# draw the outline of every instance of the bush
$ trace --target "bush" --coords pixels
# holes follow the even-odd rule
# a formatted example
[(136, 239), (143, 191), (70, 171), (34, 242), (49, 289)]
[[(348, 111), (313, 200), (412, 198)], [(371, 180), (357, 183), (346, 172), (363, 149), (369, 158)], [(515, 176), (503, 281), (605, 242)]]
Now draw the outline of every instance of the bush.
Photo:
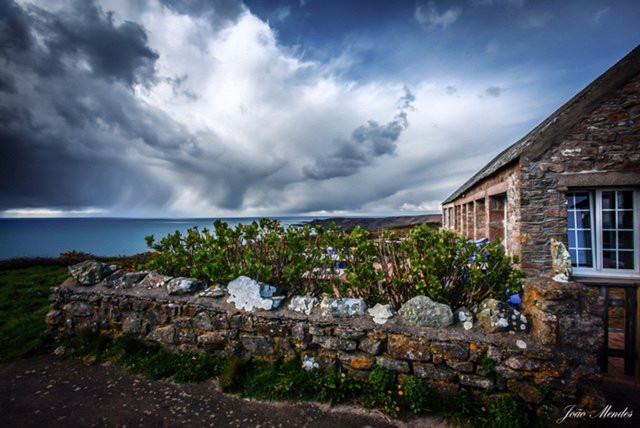
[(489, 406), (486, 413), (486, 416), (478, 418), (481, 426), (489, 428), (524, 428), (531, 425), (527, 411), (520, 400), (513, 396), (510, 395), (501, 397)]
[(432, 392), (427, 382), (422, 379), (411, 377), (402, 385), (403, 398), (402, 401), (403, 407), (409, 410), (416, 415), (426, 413), (430, 408), (430, 403), (434, 401), (436, 398)]
[[(488, 297), (504, 299), (507, 291), (520, 292), (523, 274), (514, 268), (512, 261), (504, 252), (499, 241), (477, 245), (447, 231), (436, 231), (425, 225), (414, 227), (406, 236), (400, 237), (394, 233), (385, 232), (374, 235), (358, 226), (349, 233), (342, 232), (334, 225), (327, 228), (306, 226), (291, 226), (285, 230), (277, 220), (264, 219), (247, 225), (240, 224), (234, 229), (218, 219), (214, 224), (214, 230), (192, 228), (184, 235), (177, 231), (156, 242), (153, 236), (147, 237), (147, 245), (156, 252), (146, 267), (173, 276), (190, 276), (211, 283), (226, 283), (242, 275), (283, 288), (289, 296), (302, 293), (317, 296), (325, 292), (338, 297), (355, 297), (365, 299), (369, 304), (390, 303), (397, 308), (414, 296), (425, 295), (456, 308), (463, 306), (470, 307)], [(338, 261), (347, 263), (343, 273), (335, 266)], [(332, 248), (332, 254), (327, 253), (327, 248)]]

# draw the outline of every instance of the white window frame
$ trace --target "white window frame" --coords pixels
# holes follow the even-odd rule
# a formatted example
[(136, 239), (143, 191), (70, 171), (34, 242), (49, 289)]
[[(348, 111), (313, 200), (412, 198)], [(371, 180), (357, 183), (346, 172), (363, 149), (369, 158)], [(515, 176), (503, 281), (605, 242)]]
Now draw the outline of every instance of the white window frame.
[[(568, 193), (577, 192), (588, 192), (590, 195), (590, 201), (592, 224), (591, 223), (592, 245), (592, 253), (595, 267), (591, 268), (581, 267), (573, 267), (573, 276), (612, 278), (640, 278), (640, 191), (636, 188), (592, 188), (590, 189), (570, 189)], [(621, 269), (603, 268), (602, 251), (602, 192), (609, 191), (632, 191), (634, 204), (633, 209), (633, 236), (634, 270)]]

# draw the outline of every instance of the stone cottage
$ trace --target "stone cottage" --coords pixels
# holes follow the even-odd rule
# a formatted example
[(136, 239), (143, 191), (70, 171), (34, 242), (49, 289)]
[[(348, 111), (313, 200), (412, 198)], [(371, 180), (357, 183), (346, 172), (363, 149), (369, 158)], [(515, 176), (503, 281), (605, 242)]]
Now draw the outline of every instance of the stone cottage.
[(571, 254), (574, 280), (597, 278), (612, 282), (640, 282), (640, 45), (565, 104), (524, 137), (498, 155), (443, 202), (443, 227), (457, 232), (471, 239), (503, 239), (507, 253), (520, 257), (522, 270), (531, 275), (549, 272), (551, 267), (550, 242), (554, 239), (565, 243)]

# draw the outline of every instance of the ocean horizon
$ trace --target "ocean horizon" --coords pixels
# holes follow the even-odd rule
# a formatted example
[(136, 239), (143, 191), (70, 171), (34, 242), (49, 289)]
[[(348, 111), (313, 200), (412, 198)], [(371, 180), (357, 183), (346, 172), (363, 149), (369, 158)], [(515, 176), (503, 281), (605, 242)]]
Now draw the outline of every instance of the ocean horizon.
[[(184, 233), (188, 229), (197, 225), (201, 231), (204, 227), (211, 229), (216, 218), (143, 218), (99, 217), (63, 217), (61, 218), (0, 218), (0, 260), (24, 257), (56, 257), (65, 252), (74, 251), (90, 253), (97, 256), (127, 256), (149, 251), (145, 241), (145, 236), (152, 235), (158, 239), (178, 230)], [(307, 222), (324, 217), (310, 216), (271, 216), (266, 218), (278, 219), (284, 227)], [(265, 217), (229, 217), (220, 219), (233, 227), (239, 224), (247, 224)]]

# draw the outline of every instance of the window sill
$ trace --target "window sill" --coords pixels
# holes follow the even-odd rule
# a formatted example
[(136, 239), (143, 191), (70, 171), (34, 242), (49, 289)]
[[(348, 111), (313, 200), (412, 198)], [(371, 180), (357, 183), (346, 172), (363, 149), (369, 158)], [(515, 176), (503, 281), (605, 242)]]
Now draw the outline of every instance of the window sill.
[(616, 276), (604, 274), (577, 274), (571, 276), (571, 280), (585, 284), (613, 284), (623, 286), (640, 286), (640, 276), (636, 273), (622, 276), (618, 275)]

